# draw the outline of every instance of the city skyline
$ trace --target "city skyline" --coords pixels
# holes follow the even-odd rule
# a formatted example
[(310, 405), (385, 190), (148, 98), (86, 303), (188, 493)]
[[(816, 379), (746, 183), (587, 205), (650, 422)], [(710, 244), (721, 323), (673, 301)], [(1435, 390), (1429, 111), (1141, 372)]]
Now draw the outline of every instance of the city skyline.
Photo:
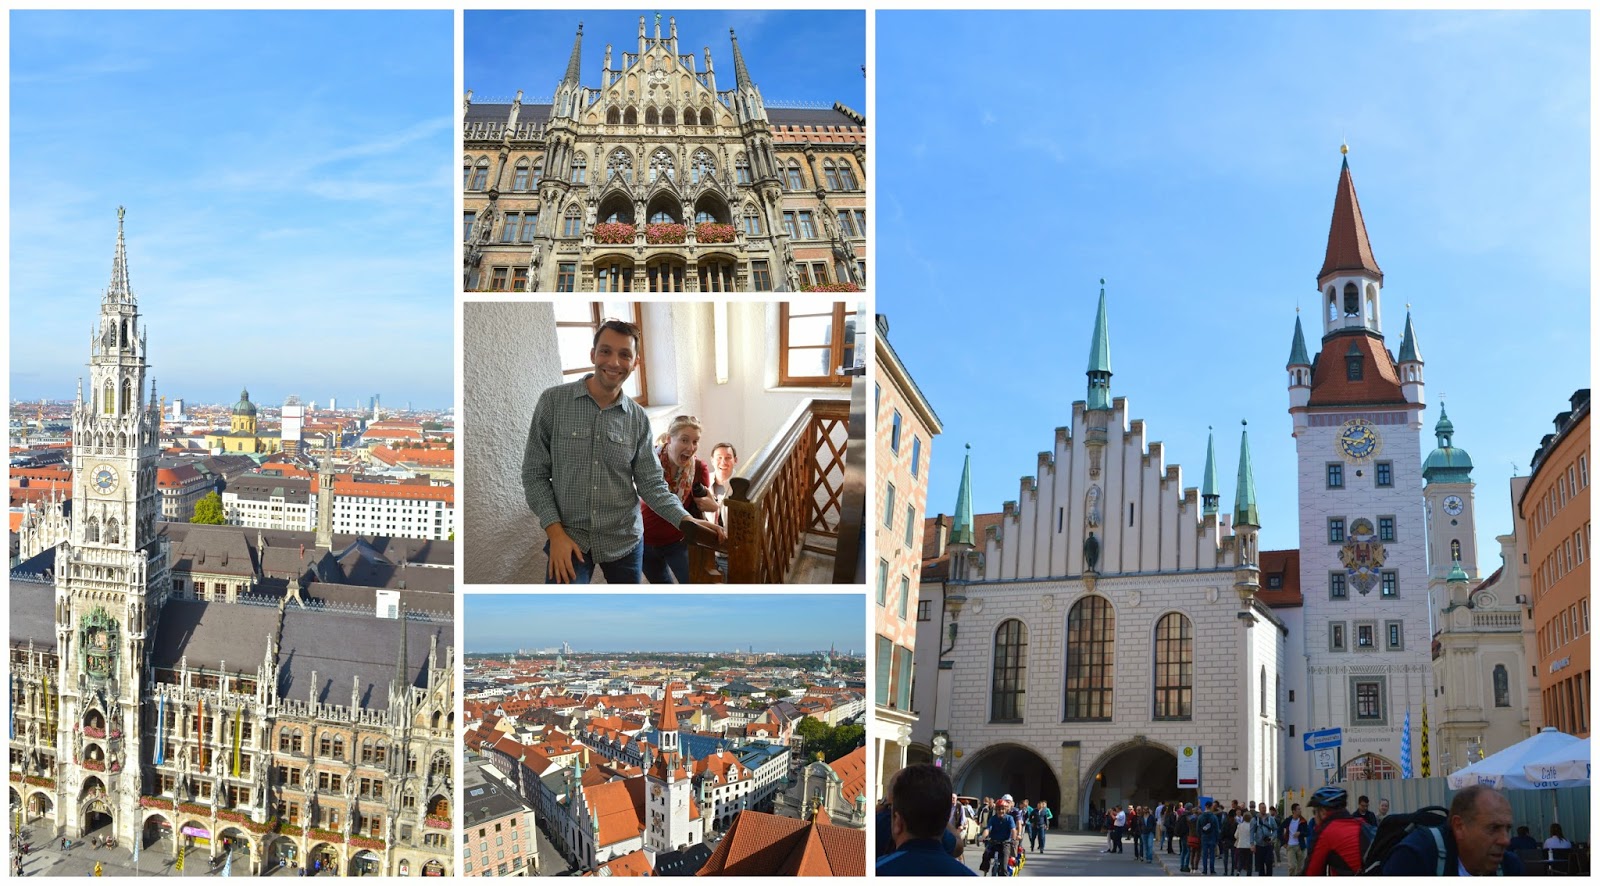
[[(797, 11), (757, 10), (661, 10), (661, 35), (668, 36), (670, 17), (677, 20), (681, 54), (694, 54), (697, 69), (704, 71), (704, 49), (711, 51), (719, 91), (731, 90), (735, 82), (729, 28), (734, 30), (751, 75), (769, 107), (803, 102), (829, 108), (836, 101), (866, 115), (865, 13), (861, 11)], [(473, 92), (473, 102), (510, 102), (521, 89), (526, 103), (549, 103), (570, 54), (579, 23), (583, 25), (580, 83), (596, 87), (607, 43), (613, 46), (613, 66), (621, 66), (622, 54), (635, 52), (639, 17), (645, 17), (648, 36), (655, 36), (655, 11), (602, 11), (592, 10), (468, 10), (464, 16), (464, 86)], [(806, 58), (804, 67), (777, 61)]]
[(756, 652), (809, 653), (833, 647), (841, 651), (864, 649), (866, 632), (863, 602), (861, 594), (770, 595), (766, 594), (542, 594), (466, 595), (464, 637), (467, 654), (503, 653), (571, 644), (575, 652), (586, 654), (692, 653), (744, 651), (753, 645)]
[(94, 311), (109, 280), (120, 206), (125, 207), (129, 278), (149, 329), (150, 372), (167, 398), (230, 403), (243, 385), (260, 404), (326, 387), (329, 378), (359, 390), (405, 390), (414, 403), (446, 406), (452, 402), (452, 251), (455, 138), (451, 12), (82, 12), (19, 11), (11, 13), (11, 215), (11, 225), (11, 397), (22, 400), (71, 397), (87, 351), (89, 331), (78, 319)]
[[(1113, 397), (1124, 397), (1188, 488), (1200, 486), (1208, 427), (1214, 428), (1224, 510), (1232, 511), (1241, 420), (1248, 420), (1264, 550), (1299, 547), (1296, 461), (1285, 370), (1298, 306), (1312, 353), (1321, 345), (1316, 276), (1323, 260), (1344, 142), (1374, 254), (1386, 276), (1382, 299), (1385, 345), (1397, 352), (1409, 303), (1428, 382), (1420, 438), (1426, 456), (1443, 403), (1475, 467), (1480, 571), (1489, 574), (1500, 561), (1495, 536), (1512, 530), (1508, 479), (1527, 472), (1531, 456), (1574, 390), (1590, 384), (1588, 13), (1247, 12), (881, 13), (878, 18), (877, 90), (887, 97), (877, 122), (883, 164), (877, 181), (880, 299), (892, 344), (944, 423), (931, 461), (927, 515), (954, 513), (965, 443), (972, 445), (974, 511), (1000, 512), (1085, 393), (1091, 329), (1102, 277), (1107, 283)], [(955, 143), (987, 169), (1007, 174), (1003, 185), (955, 189), (926, 186), (949, 170)], [(974, 311), (973, 266), (1009, 263), (1027, 279)], [(924, 65), (922, 48), (934, 39), (975, 64), (943, 69)], [(961, 228), (961, 249), (943, 248), (950, 219), (986, 219)], [(1048, 34), (1051, 51), (994, 53), (994, 47), (1038, 46)]]

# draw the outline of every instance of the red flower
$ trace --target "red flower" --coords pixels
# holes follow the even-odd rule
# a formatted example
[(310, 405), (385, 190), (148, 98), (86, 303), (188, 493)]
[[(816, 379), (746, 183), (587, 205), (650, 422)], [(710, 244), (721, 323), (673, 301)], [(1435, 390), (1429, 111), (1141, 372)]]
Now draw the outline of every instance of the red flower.
[(594, 229), (594, 238), (597, 243), (612, 245), (619, 245), (632, 243), (636, 234), (636, 226), (631, 223), (616, 222), (597, 224)]

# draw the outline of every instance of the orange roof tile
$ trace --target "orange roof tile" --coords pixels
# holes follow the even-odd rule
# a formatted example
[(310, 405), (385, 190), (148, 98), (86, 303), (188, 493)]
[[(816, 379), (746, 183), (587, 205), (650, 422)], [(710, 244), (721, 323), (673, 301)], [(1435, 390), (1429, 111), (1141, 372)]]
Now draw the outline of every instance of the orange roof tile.
[(598, 873), (611, 876), (655, 876), (649, 857), (641, 848), (600, 865)]
[(585, 802), (598, 824), (596, 846), (603, 847), (641, 836), (645, 826), (645, 778), (635, 778), (583, 787)]
[(855, 804), (858, 798), (865, 793), (866, 779), (866, 749), (864, 745), (827, 764), (841, 779), (841, 798), (848, 804)]
[[(1271, 608), (1303, 606), (1299, 575), (1300, 553), (1298, 549), (1259, 551), (1259, 562), (1261, 573), (1261, 587), (1256, 596)], [(1269, 582), (1275, 577), (1281, 578), (1281, 588), (1269, 588)]]
[[(1324, 340), (1320, 351), (1314, 359), (1309, 406), (1402, 404), (1406, 402), (1401, 390), (1397, 368), (1379, 337), (1363, 330), (1352, 333), (1338, 333)], [(1346, 359), (1352, 347), (1361, 355), (1363, 362), (1362, 379), (1349, 380)]]
[(454, 486), (437, 486), (407, 483), (398, 484), (363, 482), (335, 475), (335, 494), (339, 496), (360, 496), (365, 497), (441, 501), (453, 505), (454, 493)]
[(739, 813), (708, 861), (696, 875), (703, 876), (865, 876), (865, 832), (833, 825), (823, 816), (816, 822), (789, 818), (746, 810)]
[(1319, 287), (1331, 277), (1348, 271), (1362, 271), (1372, 274), (1381, 284), (1383, 277), (1373, 255), (1347, 160), (1342, 166), (1336, 196), (1324, 264), (1318, 276)]

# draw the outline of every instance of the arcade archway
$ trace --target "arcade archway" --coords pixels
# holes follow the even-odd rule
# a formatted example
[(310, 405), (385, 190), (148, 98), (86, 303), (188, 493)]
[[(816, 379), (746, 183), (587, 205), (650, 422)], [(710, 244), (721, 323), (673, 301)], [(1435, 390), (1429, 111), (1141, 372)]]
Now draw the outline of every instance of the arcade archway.
[(1051, 808), (1059, 810), (1061, 798), (1057, 777), (1047, 761), (1030, 749), (1020, 745), (1004, 744), (983, 749), (961, 768), (956, 792), (964, 796), (997, 798), (1009, 793), (1018, 804), (1026, 798), (1036, 804), (1040, 800), (1048, 801)]
[(1193, 803), (1199, 796), (1194, 789), (1177, 789), (1177, 757), (1173, 750), (1163, 745), (1147, 742), (1129, 742), (1107, 749), (1084, 773), (1084, 795), (1080, 803), (1082, 815), (1087, 816), (1090, 805), (1099, 810), (1128, 804), (1154, 806), (1165, 801), (1179, 800)]

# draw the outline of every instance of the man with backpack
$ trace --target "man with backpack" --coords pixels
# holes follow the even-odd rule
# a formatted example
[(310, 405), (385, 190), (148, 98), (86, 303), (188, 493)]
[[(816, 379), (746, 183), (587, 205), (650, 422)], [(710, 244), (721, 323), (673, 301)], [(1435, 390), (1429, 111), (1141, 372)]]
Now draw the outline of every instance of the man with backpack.
[(1220, 829), (1219, 805), (1214, 801), (1199, 817), (1199, 828), (1201, 844), (1201, 874), (1206, 875), (1215, 875), (1215, 858)]
[[(1385, 829), (1390, 835), (1410, 830), (1396, 846), (1384, 853), (1385, 833), (1378, 834), (1368, 866), (1373, 866), (1382, 857), (1381, 874), (1403, 876), (1515, 876), (1525, 873), (1521, 859), (1509, 849), (1513, 821), (1510, 802), (1502, 793), (1486, 785), (1472, 785), (1456, 794), (1451, 803), (1447, 822), (1443, 827), (1406, 823)], [(1417, 816), (1400, 815), (1391, 815), (1385, 821), (1395, 822)]]
[(1275, 815), (1263, 806), (1258, 814), (1257, 825), (1254, 831), (1256, 872), (1257, 876), (1272, 876), (1275, 858), (1275, 842), (1278, 832), (1278, 824)]
[(1316, 836), (1305, 871), (1305, 876), (1324, 876), (1334, 873), (1341, 875), (1352, 874), (1362, 869), (1362, 820), (1351, 815), (1348, 809), (1348, 795), (1344, 789), (1330, 785), (1318, 789), (1308, 802), (1317, 821)]

